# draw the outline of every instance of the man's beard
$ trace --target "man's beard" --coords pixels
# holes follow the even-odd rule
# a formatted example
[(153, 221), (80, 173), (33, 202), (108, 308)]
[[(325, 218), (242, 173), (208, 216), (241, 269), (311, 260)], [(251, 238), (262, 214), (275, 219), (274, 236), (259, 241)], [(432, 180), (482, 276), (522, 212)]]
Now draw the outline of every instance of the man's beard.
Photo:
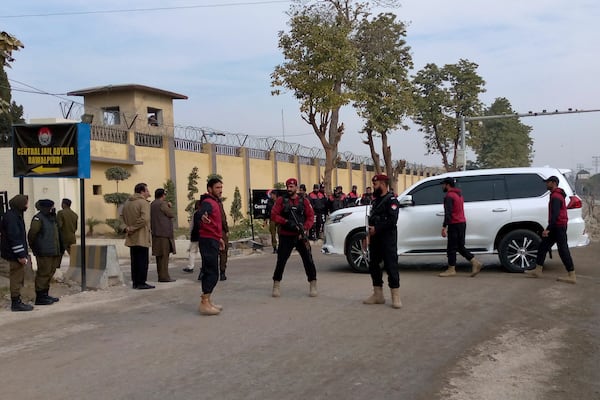
[(383, 190), (380, 188), (378, 188), (374, 190), (374, 195), (378, 197), (379, 197), (383, 194)]
[(448, 190), (445, 186), (443, 189), (443, 192), (447, 192)]

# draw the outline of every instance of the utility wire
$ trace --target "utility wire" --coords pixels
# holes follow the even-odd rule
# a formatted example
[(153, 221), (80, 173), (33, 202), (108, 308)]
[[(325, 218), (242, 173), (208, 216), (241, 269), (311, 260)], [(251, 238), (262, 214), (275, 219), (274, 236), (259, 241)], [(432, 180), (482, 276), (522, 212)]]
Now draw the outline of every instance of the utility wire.
[(269, 1), (238, 2), (234, 3), (209, 4), (201, 5), (179, 6), (164, 7), (142, 8), (105, 10), (83, 11), (71, 11), (48, 13), (29, 14), (9, 15), (0, 15), (0, 18), (18, 18), (41, 17), (63, 16), (80, 15), (103, 14), (129, 13), (138, 12), (149, 12), (160, 11), (179, 10), (205, 8), (216, 8), (229, 7), (246, 6), (272, 4), (283, 3), (289, 3), (291, 0), (273, 0)]

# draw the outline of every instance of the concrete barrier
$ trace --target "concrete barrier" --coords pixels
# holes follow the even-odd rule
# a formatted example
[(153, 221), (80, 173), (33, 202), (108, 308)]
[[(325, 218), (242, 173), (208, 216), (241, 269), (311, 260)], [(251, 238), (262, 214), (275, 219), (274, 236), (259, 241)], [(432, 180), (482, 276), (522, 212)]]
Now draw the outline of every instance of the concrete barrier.
[[(86, 285), (88, 288), (101, 289), (105, 289), (110, 286), (123, 284), (124, 280), (117, 254), (117, 250), (115, 245), (86, 245)], [(68, 270), (64, 275), (64, 279), (72, 280), (81, 283), (81, 245), (72, 245), (71, 249), (70, 262)]]

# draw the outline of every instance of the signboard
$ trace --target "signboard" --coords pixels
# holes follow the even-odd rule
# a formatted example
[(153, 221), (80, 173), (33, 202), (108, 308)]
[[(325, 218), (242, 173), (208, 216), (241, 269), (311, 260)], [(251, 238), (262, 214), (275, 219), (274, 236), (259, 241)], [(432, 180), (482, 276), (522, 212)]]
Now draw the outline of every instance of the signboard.
[(254, 189), (252, 191), (252, 211), (254, 219), (267, 219), (270, 217), (266, 215), (267, 202), (268, 204), (269, 194), (270, 190)]
[(278, 197), (286, 194), (288, 192), (284, 189), (252, 189), (252, 213), (254, 219), (269, 219), (271, 215), (267, 215), (266, 211), (270, 193), (274, 190), (276, 192)]
[(37, 124), (13, 125), (13, 176), (18, 177), (57, 177), (90, 178), (90, 124), (77, 123), (61, 123), (57, 124)]

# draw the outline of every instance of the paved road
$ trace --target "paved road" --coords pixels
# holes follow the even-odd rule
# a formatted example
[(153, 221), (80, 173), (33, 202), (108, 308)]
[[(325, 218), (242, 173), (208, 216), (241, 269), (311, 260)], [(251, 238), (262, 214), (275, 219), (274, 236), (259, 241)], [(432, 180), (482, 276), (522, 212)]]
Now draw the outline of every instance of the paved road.
[(0, 312), (0, 398), (5, 399), (309, 399), (577, 399), (600, 399), (600, 300), (599, 243), (573, 252), (580, 276), (576, 286), (555, 282), (555, 277), (563, 273), (561, 262), (550, 261), (545, 278), (537, 280), (502, 272), (492, 257), (486, 260), (489, 266), (476, 278), (468, 278), (466, 264), (461, 265), (462, 276), (444, 279), (436, 277), (445, 259), (401, 258), (405, 268), (401, 273), (403, 309), (397, 311), (388, 306), (367, 306), (360, 303), (371, 291), (369, 277), (349, 272), (342, 258), (316, 254), (320, 297), (310, 298), (298, 255), (291, 256), (282, 284), (282, 298), (269, 297), (275, 256), (268, 254), (230, 260), (228, 280), (218, 284), (214, 298), (226, 308), (219, 317), (198, 316), (199, 285), (194, 276), (184, 275), (179, 264), (171, 270), (176, 283), (158, 284), (155, 290), (135, 291), (123, 286), (100, 292), (87, 292), (63, 297), (59, 303), (27, 313)]

